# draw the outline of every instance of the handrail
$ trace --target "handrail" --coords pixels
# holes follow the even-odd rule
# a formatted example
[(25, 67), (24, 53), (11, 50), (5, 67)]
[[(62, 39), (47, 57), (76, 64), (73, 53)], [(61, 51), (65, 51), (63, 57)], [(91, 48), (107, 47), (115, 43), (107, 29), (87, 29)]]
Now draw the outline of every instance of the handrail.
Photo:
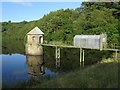
[[(90, 49), (95, 49), (99, 50), (101, 49), (94, 48), (89, 48), (76, 46), (72, 46), (62, 45), (58, 45), (46, 44), (40, 44), (43, 46), (50, 46), (57, 47), (55, 46), (59, 47), (63, 47), (64, 49), (64, 47), (69, 48), (77, 48)], [(115, 49), (107, 48), (103, 48), (102, 50), (117, 51), (120, 51), (120, 49)]]

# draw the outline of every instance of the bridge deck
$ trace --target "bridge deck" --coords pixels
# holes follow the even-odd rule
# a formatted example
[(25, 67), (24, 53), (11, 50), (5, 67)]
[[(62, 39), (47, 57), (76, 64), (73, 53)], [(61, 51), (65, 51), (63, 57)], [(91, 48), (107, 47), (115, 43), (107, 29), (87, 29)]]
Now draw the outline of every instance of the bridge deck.
[[(96, 49), (94, 48), (87, 48), (83, 47), (73, 46), (62, 45), (58, 45), (46, 44), (42, 44), (42, 46), (48, 46), (55, 47), (68, 48), (77, 48), (90, 49)], [(115, 51), (120, 51), (120, 49), (113, 49), (107, 48), (102, 50)], [(99, 50), (101, 49), (97, 49), (95, 50)]]

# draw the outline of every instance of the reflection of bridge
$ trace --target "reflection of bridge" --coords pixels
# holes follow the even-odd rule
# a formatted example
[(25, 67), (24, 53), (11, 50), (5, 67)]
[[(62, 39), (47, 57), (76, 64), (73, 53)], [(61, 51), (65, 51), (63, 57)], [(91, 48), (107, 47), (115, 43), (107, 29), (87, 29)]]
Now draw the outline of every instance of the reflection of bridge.
[(105, 51), (111, 51), (115, 52), (115, 60), (117, 60), (118, 56), (118, 52), (120, 52), (120, 49), (116, 49), (104, 48), (102, 50), (98, 49), (90, 48), (81, 47), (77, 46), (71, 46), (63, 45), (59, 45), (45, 44), (39, 44), (43, 46), (55, 47), (57, 49), (55, 49), (56, 63), (56, 67), (60, 67), (60, 48), (76, 48), (80, 49), (80, 67), (82, 63), (84, 67), (84, 50), (87, 49), (91, 49), (98, 50), (103, 51), (101, 50)]

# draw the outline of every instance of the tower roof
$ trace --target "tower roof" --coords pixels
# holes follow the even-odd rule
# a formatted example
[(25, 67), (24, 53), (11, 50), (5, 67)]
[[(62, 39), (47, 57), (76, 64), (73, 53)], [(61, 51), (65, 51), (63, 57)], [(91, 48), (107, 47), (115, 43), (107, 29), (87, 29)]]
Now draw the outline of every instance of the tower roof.
[(37, 27), (34, 28), (29, 32), (26, 34), (39, 34), (44, 35), (44, 33)]

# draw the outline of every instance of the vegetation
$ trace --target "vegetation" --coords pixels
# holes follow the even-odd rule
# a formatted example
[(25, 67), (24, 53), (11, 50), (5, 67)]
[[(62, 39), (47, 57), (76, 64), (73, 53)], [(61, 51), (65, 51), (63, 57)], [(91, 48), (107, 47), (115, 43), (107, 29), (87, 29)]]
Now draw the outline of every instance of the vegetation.
[(74, 10), (72, 9), (67, 9), (65, 10), (63, 9), (52, 12), (46, 15), (44, 15), (44, 17), (38, 20), (32, 21), (29, 22), (25, 21), (18, 23), (12, 23), (11, 21), (5, 22), (2, 23), (3, 46), (7, 45), (8, 40), (12, 45), (12, 41), (18, 41), (22, 43), (24, 42), (25, 36), (27, 32), (28, 32), (36, 26), (37, 26), (45, 33), (45, 37), (44, 38), (47, 43), (52, 42), (61, 41), (59, 42), (65, 43), (69, 42), (72, 44), (73, 39), (74, 35), (79, 34), (96, 34), (107, 33), (108, 37), (108, 43), (109, 45), (115, 43), (118, 45), (120, 44), (120, 36), (119, 38), (120, 30), (118, 29), (119, 15), (119, 11), (120, 7), (119, 4), (120, 2), (115, 2), (101, 3), (93, 2), (87, 3), (89, 2), (83, 2), (82, 5)]

